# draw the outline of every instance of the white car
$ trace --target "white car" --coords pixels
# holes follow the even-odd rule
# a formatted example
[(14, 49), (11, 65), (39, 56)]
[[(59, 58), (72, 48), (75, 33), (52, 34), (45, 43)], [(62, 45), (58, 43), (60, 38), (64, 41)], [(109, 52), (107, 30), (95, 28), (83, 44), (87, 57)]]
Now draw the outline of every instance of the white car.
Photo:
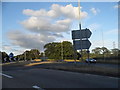
[(84, 62), (89, 63), (96, 63), (96, 60), (94, 59), (86, 59), (86, 61)]

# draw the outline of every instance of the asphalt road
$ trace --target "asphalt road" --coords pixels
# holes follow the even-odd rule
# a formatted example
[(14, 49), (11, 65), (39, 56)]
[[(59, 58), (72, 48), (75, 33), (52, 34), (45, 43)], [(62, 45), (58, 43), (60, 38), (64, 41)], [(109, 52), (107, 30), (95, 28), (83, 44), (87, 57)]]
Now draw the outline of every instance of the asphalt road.
[[(2, 88), (37, 88), (41, 89), (52, 88), (118, 88), (118, 79), (120, 78), (105, 76), (95, 75), (82, 73), (72, 72), (56, 70), (45, 69), (39, 68), (33, 68), (31, 67), (30, 69), (26, 68), (13, 69), (3, 70), (2, 74), (1, 72), (0, 75), (1, 77), (2, 75)], [(6, 68), (5, 66), (4, 68)], [(10, 66), (9, 67), (10, 69)]]

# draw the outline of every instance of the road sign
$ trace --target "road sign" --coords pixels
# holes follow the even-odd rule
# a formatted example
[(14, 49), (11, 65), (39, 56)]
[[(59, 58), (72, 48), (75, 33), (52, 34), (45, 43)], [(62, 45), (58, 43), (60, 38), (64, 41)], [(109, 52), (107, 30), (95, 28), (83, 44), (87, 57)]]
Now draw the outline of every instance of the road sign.
[(13, 52), (12, 54), (11, 52), (9, 55), (10, 58), (13, 58), (14, 56)]
[(90, 38), (90, 37), (92, 33), (89, 29), (85, 28), (87, 29), (77, 30), (73, 30), (72, 33), (72, 39), (77, 39)]
[(73, 40), (74, 47), (76, 50), (80, 50), (81, 48), (84, 49), (89, 49), (91, 45), (91, 42), (88, 40), (82, 40), (82, 47), (81, 44), (81, 40), (75, 40), (74, 42)]

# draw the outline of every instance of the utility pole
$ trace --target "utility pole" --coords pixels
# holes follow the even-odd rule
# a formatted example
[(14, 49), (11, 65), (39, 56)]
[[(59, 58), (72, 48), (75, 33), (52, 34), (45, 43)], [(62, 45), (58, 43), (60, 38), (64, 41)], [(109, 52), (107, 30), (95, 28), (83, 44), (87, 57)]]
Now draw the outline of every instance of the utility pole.
[(24, 54), (25, 55), (24, 58), (26, 62), (26, 50)]
[[(102, 39), (103, 49), (104, 47), (104, 39), (103, 30), (101, 30), (102, 32)], [(103, 50), (103, 60), (105, 60), (104, 49)]]
[(113, 43), (113, 49), (115, 49), (115, 40)]
[[(81, 25), (81, 21), (80, 14), (81, 10), (80, 12), (80, 0), (78, 0), (78, 6), (79, 18), (79, 26), (80, 32), (81, 32), (82, 32)], [(82, 53), (82, 34), (83, 33), (80, 33), (80, 37), (81, 43), (80, 42), (81, 46), (81, 59), (83, 62)]]
[(63, 60), (64, 59), (63, 56), (63, 45), (61, 40), (61, 59)]

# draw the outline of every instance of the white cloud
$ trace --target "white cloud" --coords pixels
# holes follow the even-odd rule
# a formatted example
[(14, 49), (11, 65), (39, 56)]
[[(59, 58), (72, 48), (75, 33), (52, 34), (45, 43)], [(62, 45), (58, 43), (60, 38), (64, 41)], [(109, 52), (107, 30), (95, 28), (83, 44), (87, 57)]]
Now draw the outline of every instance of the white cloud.
[(103, 46), (108, 48), (109, 49), (113, 49), (113, 41), (116, 41), (115, 44), (116, 42), (116, 48), (118, 48), (118, 42), (116, 40), (108, 39), (104, 39), (106, 40), (91, 40), (92, 45), (91, 45), (90, 49), (93, 49), (97, 47), (103, 47)]
[(100, 10), (95, 8), (91, 8), (90, 11), (95, 15), (97, 15), (100, 11)]
[[(62, 6), (57, 4), (53, 4), (50, 9), (51, 10), (47, 11), (44, 9), (37, 10), (35, 11), (36, 10), (27, 9), (23, 10), (23, 14), (31, 16), (39, 17), (43, 16), (47, 17), (45, 16), (55, 18), (62, 16), (66, 17), (67, 18), (74, 19), (78, 19), (79, 15), (78, 7), (71, 6), (73, 5), (71, 4), (64, 6)], [(84, 11), (82, 12), (81, 13), (81, 18), (84, 18), (88, 16), (88, 13)]]
[(115, 5), (114, 7), (115, 9), (120, 8), (120, 5)]
[(15, 45), (19, 46), (23, 48), (31, 49), (36, 48), (40, 50), (43, 50), (43, 46), (47, 43), (52, 42), (56, 40), (56, 37), (62, 37), (62, 35), (58, 33), (47, 33), (43, 34), (39, 33), (41, 34), (37, 34), (31, 33), (33, 34), (23, 33), (19, 31), (13, 31), (8, 33), (8, 37), (11, 41), (12, 44)]
[[(31, 49), (36, 48), (42, 51), (43, 50), (43, 46), (48, 43), (51, 42), (58, 41), (56, 40), (62, 39), (60, 40), (64, 39), (66, 40), (63, 33), (66, 33), (70, 31), (70, 28), (72, 20), (77, 19), (78, 19), (79, 15), (78, 11), (78, 7), (75, 7), (71, 4), (64, 6), (57, 4), (53, 4), (50, 8), (50, 10), (42, 9), (38, 10), (26, 9), (23, 10), (23, 14), (29, 16), (28, 18), (23, 21), (20, 22), (20, 23), (24, 28), (25, 30), (29, 30), (27, 31), (31, 33), (26, 33), (19, 30), (10, 32), (9, 31), (7, 36), (11, 42), (11, 44), (15, 46), (19, 46), (20, 48), (24, 48)], [(81, 14), (81, 19), (86, 18), (88, 15), (88, 13), (84, 11), (82, 11)], [(17, 51), (16, 52), (17, 54)]]
[(25, 9), (24, 11), (23, 9), (23, 14), (31, 16), (46, 16), (47, 14), (46, 10), (43, 9), (35, 11), (30, 9)]
[[(31, 16), (29, 18), (21, 22), (21, 23), (25, 28), (26, 29), (30, 31), (35, 32), (43, 33), (50, 32), (50, 33), (52, 32), (59, 33), (64, 32), (68, 32), (70, 30), (70, 26), (73, 19), (78, 19), (79, 15), (78, 14), (78, 7), (73, 7), (72, 4), (67, 4), (69, 5), (64, 6), (57, 4), (52, 4), (50, 8), (50, 10), (48, 10), (48, 11), (44, 9), (36, 10), (27, 9), (23, 10), (23, 14)], [(87, 17), (88, 13), (84, 11), (82, 12), (81, 13), (81, 18), (83, 18)], [(62, 20), (61, 18), (62, 16)]]
[(69, 29), (71, 22), (71, 20), (69, 19), (60, 20), (56, 21), (53, 23), (52, 22), (50, 19), (42, 17), (32, 17), (34, 16), (30, 17), (29, 19), (25, 20), (22, 22), (21, 23), (27, 30), (35, 32), (65, 32), (71, 29)]
[(2, 50), (11, 50), (12, 48), (8, 45), (3, 45), (2, 48)]
[(100, 29), (100, 24), (94, 23), (88, 26), (88, 28), (92, 31), (96, 31), (99, 27)]
[(110, 30), (105, 33), (108, 34), (113, 34), (111, 35), (115, 34), (118, 34), (118, 30), (116, 29), (112, 29), (114, 30)]
[(22, 54), (24, 52), (23, 49), (24, 48), (20, 48), (14, 45), (7, 44), (6, 42), (3, 42), (2, 48), (2, 52), (5, 52), (9, 55), (11, 52), (15, 55)]

